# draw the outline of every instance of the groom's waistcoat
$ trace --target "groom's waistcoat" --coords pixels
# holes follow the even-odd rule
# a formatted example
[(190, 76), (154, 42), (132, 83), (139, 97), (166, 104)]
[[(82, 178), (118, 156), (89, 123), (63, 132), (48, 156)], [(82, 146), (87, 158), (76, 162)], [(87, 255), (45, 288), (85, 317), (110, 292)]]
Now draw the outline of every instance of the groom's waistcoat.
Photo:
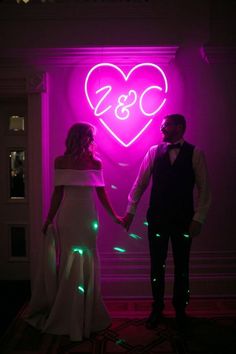
[(186, 142), (184, 142), (175, 161), (171, 164), (166, 144), (160, 144), (157, 148), (155, 160), (152, 175), (152, 186), (150, 199), (150, 203), (147, 216), (148, 221), (172, 222), (185, 225), (190, 222), (194, 214), (193, 197), (193, 190), (195, 182), (194, 169), (193, 171), (192, 161), (194, 146)]

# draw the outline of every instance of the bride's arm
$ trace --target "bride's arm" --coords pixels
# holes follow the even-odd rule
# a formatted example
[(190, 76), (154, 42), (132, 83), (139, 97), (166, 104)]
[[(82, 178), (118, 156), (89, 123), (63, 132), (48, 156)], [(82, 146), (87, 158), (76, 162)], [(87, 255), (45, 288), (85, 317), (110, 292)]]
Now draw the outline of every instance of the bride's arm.
[(96, 187), (96, 191), (99, 199), (101, 203), (103, 206), (111, 216), (115, 222), (120, 223), (122, 223), (122, 219), (117, 215), (115, 211), (114, 211), (107, 194), (105, 187)]
[(47, 229), (49, 224), (51, 224), (55, 216), (60, 205), (61, 201), (63, 197), (64, 186), (55, 186), (54, 189), (51, 199), (50, 207), (49, 210), (47, 218), (44, 224), (42, 229), (43, 233), (46, 233)]
[[(117, 215), (113, 208), (108, 196), (106, 189), (104, 186), (99, 186), (101, 187), (96, 187), (96, 192), (99, 200), (105, 209), (112, 218), (116, 223), (123, 224), (123, 219)], [(102, 170), (102, 165), (101, 160), (97, 159), (93, 159), (94, 167), (97, 170)]]

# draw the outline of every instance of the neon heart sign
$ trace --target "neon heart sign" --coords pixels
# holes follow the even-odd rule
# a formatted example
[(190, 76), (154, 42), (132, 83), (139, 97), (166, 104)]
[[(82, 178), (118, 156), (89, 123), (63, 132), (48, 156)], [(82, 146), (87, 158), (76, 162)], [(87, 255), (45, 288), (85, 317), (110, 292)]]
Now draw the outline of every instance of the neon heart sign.
[(151, 63), (143, 63), (135, 66), (126, 74), (119, 66), (109, 63), (101, 63), (96, 65), (88, 72), (85, 82), (85, 92), (87, 100), (96, 117), (98, 117), (100, 121), (107, 130), (119, 143), (125, 147), (129, 146), (137, 140), (152, 122), (154, 117), (163, 107), (166, 101), (166, 95), (168, 91), (168, 84), (166, 76), (164, 72), (158, 65)]

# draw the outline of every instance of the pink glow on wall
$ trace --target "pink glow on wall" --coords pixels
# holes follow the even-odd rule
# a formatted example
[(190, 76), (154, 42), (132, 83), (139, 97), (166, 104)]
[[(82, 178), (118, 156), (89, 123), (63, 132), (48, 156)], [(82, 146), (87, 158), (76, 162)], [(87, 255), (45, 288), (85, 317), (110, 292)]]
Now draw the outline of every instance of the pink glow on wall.
[[(66, 61), (64, 66), (54, 66), (49, 74), (50, 91), (49, 89), (50, 145), (48, 151), (50, 155), (50, 186), (53, 186), (53, 165), (55, 157), (63, 154), (65, 150), (65, 141), (68, 130), (72, 124), (83, 121), (93, 124), (96, 128), (94, 147), (95, 154), (102, 162), (107, 190), (117, 214), (124, 215), (127, 202), (127, 196), (137, 174), (141, 161), (150, 147), (162, 141), (160, 125), (164, 115), (176, 112), (184, 113), (184, 108), (187, 102), (184, 89), (185, 83), (181, 72), (175, 64), (172, 54), (166, 56), (166, 49), (144, 48), (130, 48), (114, 48), (110, 50), (103, 48), (86, 50), (86, 55), (72, 56), (70, 66)], [(114, 224), (98, 201), (97, 205), (99, 214), (100, 234), (98, 245), (102, 252), (114, 252), (114, 247), (118, 247), (127, 251), (127, 253), (117, 252), (117, 256), (124, 256), (130, 252), (144, 250), (146, 243), (145, 208), (148, 202), (148, 191), (143, 197), (130, 233), (140, 237), (128, 235), (119, 224)], [(109, 127), (118, 137), (122, 142), (118, 141), (109, 130)], [(85, 85), (86, 81), (90, 104), (86, 96)], [(111, 66), (99, 65), (112, 62)], [(125, 110), (121, 103), (125, 103)], [(155, 65), (142, 65), (146, 63)], [(92, 56), (89, 52), (95, 52)]]
[(163, 107), (166, 102), (168, 89), (168, 84), (166, 76), (164, 72), (158, 65), (151, 63), (142, 63), (134, 66), (125, 73), (119, 66), (109, 63), (99, 63), (91, 68), (88, 73), (85, 80), (85, 94), (89, 105), (104, 127), (122, 146), (128, 147), (134, 143), (152, 123), (153, 119)]

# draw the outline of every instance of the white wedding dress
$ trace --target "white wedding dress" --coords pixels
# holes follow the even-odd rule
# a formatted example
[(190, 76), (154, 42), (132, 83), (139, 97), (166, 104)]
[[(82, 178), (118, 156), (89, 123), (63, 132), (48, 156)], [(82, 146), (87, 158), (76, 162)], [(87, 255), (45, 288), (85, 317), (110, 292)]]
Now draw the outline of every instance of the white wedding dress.
[(98, 230), (98, 217), (95, 205), (94, 188), (100, 186), (104, 186), (102, 170), (85, 170), (57, 169), (55, 173), (55, 185), (64, 185), (64, 195), (56, 217), (56, 228), (51, 224), (48, 229), (47, 234), (44, 238), (43, 245), (40, 257), (41, 262), (37, 278), (32, 293), (32, 298), (24, 316), (28, 323), (44, 332), (59, 335), (69, 335), (72, 341), (79, 341), (89, 337), (92, 332), (97, 332), (110, 326), (111, 320), (102, 300), (100, 289), (99, 261), (96, 248), (96, 241)]

